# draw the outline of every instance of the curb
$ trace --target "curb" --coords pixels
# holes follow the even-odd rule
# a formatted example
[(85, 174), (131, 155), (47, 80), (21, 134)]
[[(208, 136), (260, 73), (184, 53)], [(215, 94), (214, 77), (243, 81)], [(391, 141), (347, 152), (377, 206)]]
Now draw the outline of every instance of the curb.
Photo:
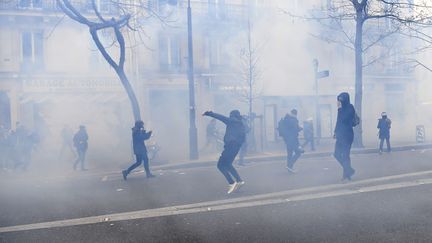
[[(217, 160), (216, 158), (213, 160), (209, 160), (193, 162), (189, 162), (174, 164), (163, 165), (157, 166), (153, 166), (151, 170), (168, 170), (183, 169), (198, 168), (216, 166)], [(266, 162), (278, 160), (286, 160), (286, 154), (279, 154), (277, 155), (265, 155), (253, 157), (245, 158), (245, 162)], [(428, 149), (432, 148), (432, 144), (424, 144), (406, 145), (394, 147), (392, 149), (393, 152), (411, 150)], [(301, 157), (306, 158), (310, 158), (331, 157), (333, 154), (333, 152), (327, 151), (325, 152), (320, 152), (306, 153)], [(366, 148), (362, 149), (353, 149), (350, 154), (369, 154), (378, 153), (378, 148)]]

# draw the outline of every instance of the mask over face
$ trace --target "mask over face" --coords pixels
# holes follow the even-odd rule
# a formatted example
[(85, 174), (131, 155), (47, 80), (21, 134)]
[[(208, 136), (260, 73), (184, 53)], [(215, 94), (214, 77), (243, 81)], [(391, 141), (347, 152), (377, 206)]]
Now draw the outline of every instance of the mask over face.
[(350, 97), (348, 93), (346, 92), (342, 92), (344, 93), (339, 94), (337, 98), (337, 99), (340, 103), (341, 108), (342, 107), (345, 107), (349, 105), (350, 103)]

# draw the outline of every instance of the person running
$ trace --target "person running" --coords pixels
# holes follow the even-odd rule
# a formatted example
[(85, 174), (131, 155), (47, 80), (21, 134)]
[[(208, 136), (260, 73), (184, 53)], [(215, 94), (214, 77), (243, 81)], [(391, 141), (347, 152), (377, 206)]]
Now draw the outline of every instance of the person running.
[(344, 92), (337, 96), (338, 106), (337, 120), (335, 129), (334, 133), (334, 137), (336, 140), (335, 147), (334, 156), (343, 168), (343, 174), (342, 181), (351, 180), (351, 178), (355, 172), (351, 165), (350, 152), (351, 148), (354, 138), (354, 134), (353, 127), (357, 125), (356, 118), (356, 114), (355, 110), (353, 106), (350, 102), (350, 98), (348, 93)]
[[(233, 166), (233, 162), (237, 155), (242, 145), (245, 140), (245, 129), (240, 112), (237, 110), (231, 110), (229, 117), (224, 116), (220, 114), (215, 113), (211, 111), (207, 111), (202, 115), (212, 117), (222, 122), (226, 125), (226, 129), (224, 137), (224, 148), (218, 161), (217, 167), (220, 171), (225, 177), (229, 184), (229, 187), (227, 193), (230, 194), (237, 190), (246, 183), (241, 178), (237, 171)], [(231, 178), (234, 177), (235, 181)]]
[(82, 171), (83, 171), (87, 170), (84, 165), (86, 153), (88, 148), (88, 135), (86, 131), (86, 129), (84, 125), (80, 125), (79, 127), (79, 131), (75, 134), (73, 138), (73, 142), (77, 152), (78, 156), (78, 157), (75, 162), (73, 167), (75, 171), (76, 170), (78, 165), (79, 163)]
[(149, 165), (149, 161), (147, 153), (147, 149), (145, 144), (145, 140), (147, 140), (152, 136), (152, 131), (147, 132), (144, 128), (144, 122), (140, 120), (135, 122), (135, 126), (132, 128), (133, 150), (136, 157), (136, 162), (127, 169), (122, 171), (123, 179), (126, 180), (129, 173), (143, 163), (147, 178), (151, 178), (155, 177), (150, 171)]
[(298, 139), (299, 133), (302, 129), (299, 124), (297, 117), (297, 110), (293, 109), (290, 113), (285, 116), (281, 121), (278, 128), (280, 134), (283, 138), (286, 145), (287, 155), (287, 170), (292, 173), (298, 172), (294, 169), (294, 165), (304, 151), (301, 147)]
[(387, 152), (391, 152), (390, 139), (391, 120), (388, 117), (386, 113), (387, 112), (382, 112), (381, 117), (381, 119), (379, 119), (377, 127), (379, 130), (379, 137), (380, 141), (379, 150), (379, 154), (382, 154), (383, 150), (384, 139), (386, 142), (387, 148)]

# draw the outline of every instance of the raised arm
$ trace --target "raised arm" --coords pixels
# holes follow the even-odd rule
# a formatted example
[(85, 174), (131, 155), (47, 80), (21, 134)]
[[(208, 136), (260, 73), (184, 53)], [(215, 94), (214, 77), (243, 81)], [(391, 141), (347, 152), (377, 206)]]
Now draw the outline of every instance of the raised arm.
[(207, 111), (202, 115), (205, 116), (209, 116), (221, 121), (222, 122), (226, 124), (228, 124), (230, 119), (227, 117), (217, 113), (215, 113), (211, 111)]

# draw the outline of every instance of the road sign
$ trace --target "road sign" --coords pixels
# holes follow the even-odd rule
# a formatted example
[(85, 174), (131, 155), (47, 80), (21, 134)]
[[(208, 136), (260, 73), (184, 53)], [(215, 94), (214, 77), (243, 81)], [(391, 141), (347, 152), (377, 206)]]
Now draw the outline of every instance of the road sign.
[(317, 73), (317, 77), (318, 79), (322, 78), (329, 77), (329, 70), (324, 70), (326, 71), (321, 71)]

